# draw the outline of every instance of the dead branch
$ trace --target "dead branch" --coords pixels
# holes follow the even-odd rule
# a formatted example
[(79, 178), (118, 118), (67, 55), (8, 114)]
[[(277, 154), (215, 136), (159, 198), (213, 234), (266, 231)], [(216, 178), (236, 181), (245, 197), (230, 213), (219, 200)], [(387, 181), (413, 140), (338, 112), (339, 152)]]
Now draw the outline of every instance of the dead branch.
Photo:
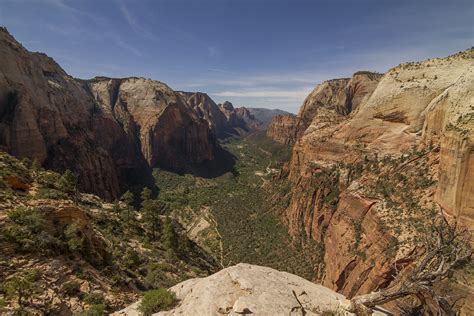
[(381, 290), (367, 294), (354, 297), (351, 301), (351, 306), (350, 310), (353, 312), (359, 311), (364, 308), (370, 308), (410, 295), (417, 297), (423, 303), (428, 297), (437, 304), (440, 314), (451, 315), (455, 315), (455, 312), (446, 298), (441, 296), (436, 293), (433, 286), (442, 280), (448, 278), (454, 270), (458, 269), (467, 263), (471, 259), (472, 251), (469, 241), (470, 237), (467, 230), (461, 231), (444, 221), (435, 226), (431, 234), (421, 241), (420, 249), (421, 254), (415, 264), (399, 272), (396, 268), (397, 276), (390, 286)]

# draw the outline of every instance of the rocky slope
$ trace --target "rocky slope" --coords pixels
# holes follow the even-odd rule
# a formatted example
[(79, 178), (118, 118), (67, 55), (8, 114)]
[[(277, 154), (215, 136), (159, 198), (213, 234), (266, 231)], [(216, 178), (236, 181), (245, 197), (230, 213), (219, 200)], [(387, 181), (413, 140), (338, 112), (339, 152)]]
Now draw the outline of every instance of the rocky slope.
[[(344, 296), (294, 275), (269, 268), (241, 263), (237, 265), (224, 269), (215, 274), (205, 278), (191, 279), (176, 285), (169, 290), (175, 292), (179, 301), (173, 309), (159, 312), (153, 315), (218, 315), (222, 314), (233, 315), (251, 314), (256, 315), (353, 315), (345, 311), (349, 302)], [(135, 316), (141, 315), (139, 309), (140, 301), (123, 310), (112, 314), (116, 316), (122, 315)], [(387, 315), (382, 311), (373, 313), (375, 315)]]
[[(292, 199), (285, 214), (290, 231), (294, 236), (312, 239), (324, 245), (326, 266), (323, 284), (350, 297), (389, 285), (392, 279), (394, 262), (407, 265), (416, 246), (415, 240), (423, 236), (427, 221), (443, 213), (465, 225), (472, 227), (473, 211), (472, 188), (474, 116), (473, 100), (474, 50), (469, 50), (446, 58), (432, 59), (421, 62), (403, 64), (392, 69), (382, 76), (364, 72), (355, 74), (353, 78), (328, 81), (317, 87), (305, 101), (296, 120), (296, 126), (303, 127), (304, 131), (298, 130), (291, 161), (282, 176), (293, 184)], [(288, 142), (294, 134), (295, 124), (279, 132), (269, 128), (270, 136), (282, 142)], [(281, 117), (274, 121), (275, 129), (282, 121)], [(473, 307), (464, 304), (465, 312)]]
[[(96, 108), (94, 100), (78, 82), (69, 76), (50, 57), (40, 53), (30, 53), (17, 42), (5, 29), (1, 28), (0, 33), (0, 75), (0, 147), (16, 156), (35, 159), (46, 166), (58, 169), (71, 168), (79, 175), (82, 188), (87, 191), (101, 192), (103, 196), (109, 198), (116, 197), (120, 191), (119, 178), (125, 168), (135, 168), (140, 169), (144, 167), (140, 160), (132, 157), (116, 163), (111, 152), (102, 146), (93, 131), (98, 128), (97, 123), (102, 124), (112, 130), (121, 131), (116, 122), (95, 115)], [(110, 142), (111, 146), (121, 147), (126, 151), (134, 151), (133, 147), (128, 149), (127, 144), (121, 142), (122, 135), (118, 132)]]
[(72, 78), (53, 60), (44, 54), (27, 52), (5, 29), (0, 28), (0, 148), (16, 156), (34, 159), (46, 167), (62, 171), (70, 168), (78, 175), (81, 189), (87, 192), (94, 192), (107, 199), (114, 199), (127, 188), (152, 182), (150, 167), (158, 166), (178, 171), (191, 171), (214, 160), (219, 149), (215, 137), (208, 124), (184, 98), (161, 82), (139, 78), (126, 78), (122, 79), (100, 78), (85, 81)]
[[(73, 181), (66, 176), (45, 170), (27, 160), (20, 161), (0, 151), (0, 314), (55, 315), (89, 314), (97, 315), (117, 310), (137, 300), (141, 291), (164, 286), (168, 287), (190, 277), (205, 276), (215, 271), (216, 263), (203, 251), (188, 239), (180, 225), (173, 221), (168, 222), (165, 213), (159, 213), (157, 238), (153, 237), (149, 220), (143, 213), (138, 214), (131, 206), (124, 203), (107, 203), (96, 196), (75, 191)], [(25, 291), (23, 298), (18, 298), (18, 291)], [(166, 241), (170, 236), (180, 243)], [(19, 300), (22, 306), (20, 311)]]

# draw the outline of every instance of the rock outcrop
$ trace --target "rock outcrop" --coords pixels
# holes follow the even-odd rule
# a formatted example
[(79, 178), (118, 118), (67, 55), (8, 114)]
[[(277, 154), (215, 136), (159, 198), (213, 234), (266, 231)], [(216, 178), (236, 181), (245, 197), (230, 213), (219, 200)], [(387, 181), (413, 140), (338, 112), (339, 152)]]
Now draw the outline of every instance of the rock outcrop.
[[(107, 199), (117, 198), (128, 187), (152, 183), (150, 168), (156, 166), (182, 172), (189, 172), (215, 159), (218, 148), (215, 135), (210, 128), (209, 124), (185, 98), (161, 82), (140, 78), (113, 79), (100, 77), (87, 81), (72, 78), (53, 60), (44, 54), (27, 52), (3, 27), (0, 32), (0, 148), (16, 156), (34, 159), (46, 167), (61, 171), (69, 168), (78, 175), (81, 190), (98, 194)], [(244, 122), (235, 117), (237, 123)]]
[(460, 224), (472, 226), (474, 202), (472, 189), (474, 113), (472, 88), (474, 77), (474, 50), (469, 50), (449, 57), (399, 65), (382, 76), (365, 72), (356, 73), (351, 79), (341, 79), (328, 81), (317, 87), (305, 101), (294, 123), (304, 129), (295, 133), (295, 125), (287, 124), (280, 128), (292, 133), (276, 131), (277, 124), (282, 118), (274, 119), (275, 127), (269, 130), (270, 136), (282, 142), (291, 143), (292, 137), (296, 138), (291, 160), (283, 174), (293, 185), (292, 199), (285, 215), (292, 236), (312, 239), (324, 245), (326, 266), (323, 284), (350, 297), (386, 286), (392, 281), (394, 263), (404, 266), (408, 264), (413, 244), (407, 238), (418, 234), (412, 226), (427, 225), (427, 209), (436, 210), (440, 208), (450, 218), (458, 219)]
[[(172, 310), (159, 312), (153, 315), (218, 315), (222, 314), (233, 315), (318, 315), (334, 314), (341, 315), (353, 315), (344, 310), (350, 302), (342, 295), (294, 275), (269, 268), (241, 263), (237, 265), (224, 269), (215, 274), (205, 278), (189, 279), (169, 289), (175, 293), (179, 302)], [(139, 309), (140, 301), (123, 310), (112, 314), (116, 316), (121, 315), (136, 316), (141, 315)], [(385, 312), (376, 312), (375, 315), (385, 315)]]
[(266, 135), (275, 141), (286, 145), (290, 145), (294, 144), (299, 137), (298, 132), (301, 129), (298, 129), (300, 119), (296, 116), (291, 114), (285, 115), (279, 115), (273, 118), (267, 130)]
[(224, 137), (230, 132), (232, 128), (229, 124), (226, 116), (221, 109), (207, 94), (199, 92), (179, 92), (190, 106), (194, 109), (199, 116), (207, 122), (211, 131), (216, 134), (217, 137)]
[(140, 144), (141, 152), (151, 167), (157, 166), (177, 171), (190, 171), (188, 168), (214, 159), (215, 148), (217, 145), (214, 137), (205, 121), (199, 117), (195, 111), (175, 92), (166, 85), (158, 81), (140, 78), (113, 79), (109, 78), (96, 78), (88, 82), (89, 88), (92, 94), (96, 99), (100, 109), (106, 113), (110, 113), (124, 129), (132, 143)]
[[(15, 156), (35, 159), (46, 166), (60, 170), (71, 168), (79, 177), (82, 189), (91, 192), (96, 192), (107, 198), (116, 197), (120, 192), (119, 177), (120, 169), (115, 164), (114, 160), (108, 151), (100, 145), (98, 140), (92, 131), (96, 128), (95, 123), (99, 121), (94, 114), (96, 107), (93, 99), (78, 81), (67, 75), (55, 61), (41, 53), (30, 53), (13, 38), (5, 29), (1, 28), (0, 33), (0, 147)], [(112, 129), (118, 128), (117, 123), (108, 121)]]
[[(319, 124), (318, 129), (328, 124), (334, 124), (334, 121), (346, 116), (358, 108), (359, 104), (366, 98), (368, 98), (375, 89), (381, 77), (381, 74), (364, 71), (357, 72), (350, 78), (345, 78), (329, 80), (320, 84), (308, 95), (300, 109), (296, 119), (291, 123), (291, 118), (287, 117), (284, 124), (282, 118), (278, 117), (270, 126), (271, 131), (267, 135), (280, 143), (293, 144), (300, 138), (316, 117)], [(288, 138), (283, 137), (288, 134)]]
[(199, 92), (179, 92), (190, 106), (194, 109), (201, 118), (208, 122), (210, 129), (215, 133), (218, 138), (225, 138), (229, 136), (239, 134), (239, 130), (248, 131), (259, 129), (262, 123), (254, 117), (250, 110), (244, 107), (235, 108), (231, 103), (227, 101), (222, 104), (217, 105), (207, 94)]

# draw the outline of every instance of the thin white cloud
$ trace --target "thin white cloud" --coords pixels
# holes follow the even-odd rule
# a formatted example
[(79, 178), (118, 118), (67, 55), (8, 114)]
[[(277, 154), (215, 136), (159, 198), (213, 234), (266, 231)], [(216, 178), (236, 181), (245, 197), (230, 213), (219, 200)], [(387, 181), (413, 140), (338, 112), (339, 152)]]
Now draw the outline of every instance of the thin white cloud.
[(129, 51), (138, 57), (142, 57), (143, 55), (139, 50), (129, 44), (125, 42), (121, 39), (120, 38), (116, 38), (115, 41), (117, 44), (119, 46)]
[(118, 4), (119, 9), (123, 16), (126, 21), (132, 30), (139, 35), (149, 39), (156, 41), (160, 39), (154, 34), (139, 24), (136, 19), (124, 3), (119, 1)]

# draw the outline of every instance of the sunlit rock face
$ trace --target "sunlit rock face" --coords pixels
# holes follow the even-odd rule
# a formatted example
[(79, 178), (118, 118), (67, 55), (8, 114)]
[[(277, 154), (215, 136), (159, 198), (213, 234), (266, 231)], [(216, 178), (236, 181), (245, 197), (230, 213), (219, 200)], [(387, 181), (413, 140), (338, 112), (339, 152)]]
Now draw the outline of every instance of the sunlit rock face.
[(90, 80), (80, 80), (72, 78), (53, 60), (44, 54), (27, 52), (3, 27), (0, 31), (0, 141), (1, 148), (16, 156), (35, 159), (47, 167), (61, 171), (71, 168), (78, 176), (81, 190), (95, 193), (107, 199), (117, 198), (129, 185), (152, 183), (150, 167), (158, 166), (177, 171), (188, 171), (198, 165), (214, 160), (217, 147), (216, 138), (206, 122), (181, 95), (160, 82), (141, 78), (114, 79), (101, 77)]
[[(224, 269), (208, 277), (188, 280), (173, 286), (170, 290), (176, 293), (178, 302), (174, 308), (168, 311), (159, 312), (153, 315), (218, 315), (222, 314), (231, 315), (302, 315), (320, 315), (326, 312), (338, 312), (338, 315), (353, 315), (345, 311), (350, 302), (344, 296), (320, 285), (315, 284), (295, 275), (265, 267), (241, 263), (237, 265)], [(139, 309), (140, 301), (123, 310), (112, 315), (140, 315)], [(385, 315), (377, 311), (374, 315)]]
[[(292, 199), (286, 213), (289, 230), (293, 236), (312, 239), (325, 245), (325, 275), (323, 284), (348, 296), (369, 292), (391, 282), (390, 268), (396, 262), (403, 262), (408, 256), (409, 249), (388, 256), (394, 240), (406, 238), (407, 233), (394, 234), (384, 223), (387, 217), (386, 200), (369, 192), (368, 188), (376, 187), (377, 175), (362, 172), (359, 178), (352, 177), (354, 163), (370, 159), (379, 161), (380, 173), (395, 173), (398, 169), (383, 162), (384, 157), (413, 159), (402, 164), (408, 181), (415, 181), (418, 159), (425, 159), (426, 173), (435, 181), (425, 189), (416, 189), (416, 199), (425, 207), (440, 207), (448, 218), (457, 219), (464, 225), (472, 226), (474, 205), (472, 184), (474, 166), (473, 149), (474, 121), (474, 51), (471, 49), (446, 58), (432, 59), (421, 62), (402, 64), (381, 75), (364, 72), (357, 73), (350, 79), (330, 80), (318, 86), (305, 101), (296, 118), (275, 118), (269, 131), (271, 137), (283, 143), (295, 142), (291, 160), (284, 170), (283, 177), (287, 177), (293, 185)], [(337, 188), (338, 200), (328, 207), (327, 196)], [(427, 152), (415, 160), (419, 155), (409, 153)], [(401, 212), (411, 211), (403, 206)], [(393, 194), (403, 190), (403, 185)]]

